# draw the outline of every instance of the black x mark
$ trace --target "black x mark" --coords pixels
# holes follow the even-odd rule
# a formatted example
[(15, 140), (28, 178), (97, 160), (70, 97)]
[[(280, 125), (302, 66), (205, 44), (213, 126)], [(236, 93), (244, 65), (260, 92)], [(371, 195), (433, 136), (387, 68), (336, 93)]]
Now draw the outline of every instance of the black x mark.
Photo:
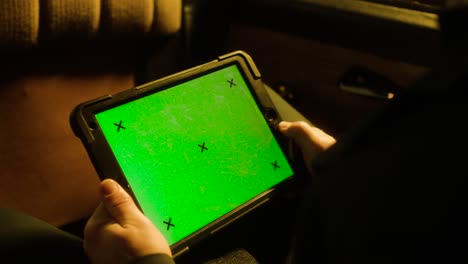
[(114, 124), (116, 127), (117, 125), (117, 132), (120, 132), (121, 129), (127, 129), (122, 125), (122, 121), (120, 121), (119, 124), (115, 123)]
[(207, 149), (209, 148), (205, 147), (205, 143), (204, 141), (202, 145), (198, 144), (198, 145), (201, 149), (202, 154), (204, 151), (205, 150), (209, 150)]
[(230, 88), (232, 88), (232, 86), (236, 86), (235, 82), (234, 84), (234, 80), (232, 77), (231, 80), (227, 80), (227, 81), (230, 85)]
[(163, 221), (163, 223), (167, 225), (167, 230), (169, 230), (171, 226), (174, 227), (175, 227), (175, 225), (171, 223), (172, 219), (173, 218), (169, 218), (169, 221)]
[(273, 165), (275, 172), (277, 168), (281, 168), (280, 167), (277, 163), (277, 161), (276, 161), (273, 163), (270, 164)]

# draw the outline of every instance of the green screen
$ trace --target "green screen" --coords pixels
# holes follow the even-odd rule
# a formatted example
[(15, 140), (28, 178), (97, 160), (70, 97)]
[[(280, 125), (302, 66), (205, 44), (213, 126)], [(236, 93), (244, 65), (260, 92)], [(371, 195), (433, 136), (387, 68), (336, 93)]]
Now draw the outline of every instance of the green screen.
[(143, 211), (161, 231), (168, 241), (172, 245), (292, 175), (293, 172), (261, 113), (237, 66), (233, 65), (153, 94), (97, 114), (96, 118)]

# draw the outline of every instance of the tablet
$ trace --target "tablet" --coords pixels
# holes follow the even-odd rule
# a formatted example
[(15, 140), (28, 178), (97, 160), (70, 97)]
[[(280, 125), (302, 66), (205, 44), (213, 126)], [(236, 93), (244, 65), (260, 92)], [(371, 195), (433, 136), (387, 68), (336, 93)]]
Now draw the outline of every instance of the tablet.
[(286, 150), (287, 142), (279, 133), (277, 128), (280, 118), (264, 87), (259, 71), (248, 54), (240, 50), (220, 57), (213, 61), (138, 87), (133, 88), (114, 95), (107, 95), (78, 105), (71, 114), (70, 122), (74, 132), (81, 140), (100, 178), (111, 178), (116, 180), (129, 191), (142, 211), (161, 231), (170, 245), (175, 256), (186, 251), (193, 245), (266, 202), (288, 182), (294, 177), (294, 170)]

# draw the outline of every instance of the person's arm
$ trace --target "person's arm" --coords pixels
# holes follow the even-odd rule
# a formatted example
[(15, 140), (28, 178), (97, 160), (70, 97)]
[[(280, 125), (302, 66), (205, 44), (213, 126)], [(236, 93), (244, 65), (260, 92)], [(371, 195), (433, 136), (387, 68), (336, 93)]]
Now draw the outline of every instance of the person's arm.
[(136, 263), (173, 264), (172, 254), (169, 245), (161, 233), (145, 215), (138, 208), (129, 194), (116, 182), (107, 178), (101, 182), (102, 201), (88, 221), (85, 227), (84, 234), (84, 247), (85, 251), (92, 263)]

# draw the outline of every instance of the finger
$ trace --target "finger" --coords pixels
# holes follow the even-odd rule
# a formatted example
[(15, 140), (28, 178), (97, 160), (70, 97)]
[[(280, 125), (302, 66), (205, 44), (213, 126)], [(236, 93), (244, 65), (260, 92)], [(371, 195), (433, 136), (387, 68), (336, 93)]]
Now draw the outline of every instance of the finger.
[(318, 128), (310, 125), (305, 122), (301, 121), (297, 122), (290, 122), (282, 121), (279, 125), (279, 130), (288, 137), (292, 139), (301, 149), (303, 152), (305, 159), (310, 161), (313, 158), (319, 153), (323, 151), (328, 148), (336, 142), (335, 139)]
[(118, 183), (110, 179), (106, 179), (101, 182), (101, 190), (103, 197), (103, 204), (108, 213), (113, 217), (115, 221), (122, 225), (126, 223), (130, 220), (141, 214), (141, 212), (131, 197)]
[(310, 145), (313, 141), (313, 137), (312, 132), (309, 130), (308, 126), (306, 126), (304, 122), (294, 122), (294, 123), (282, 121), (279, 125), (280, 131), (288, 137), (292, 139), (296, 144), (302, 147), (302, 146), (306, 146)]
[(86, 223), (84, 230), (84, 243), (83, 245), (86, 251), (89, 243), (94, 243), (93, 238), (97, 237), (96, 236), (97, 230), (101, 229), (103, 225), (107, 224), (110, 222), (114, 222), (113, 218), (111, 217), (105, 208), (102, 203), (100, 203)]

